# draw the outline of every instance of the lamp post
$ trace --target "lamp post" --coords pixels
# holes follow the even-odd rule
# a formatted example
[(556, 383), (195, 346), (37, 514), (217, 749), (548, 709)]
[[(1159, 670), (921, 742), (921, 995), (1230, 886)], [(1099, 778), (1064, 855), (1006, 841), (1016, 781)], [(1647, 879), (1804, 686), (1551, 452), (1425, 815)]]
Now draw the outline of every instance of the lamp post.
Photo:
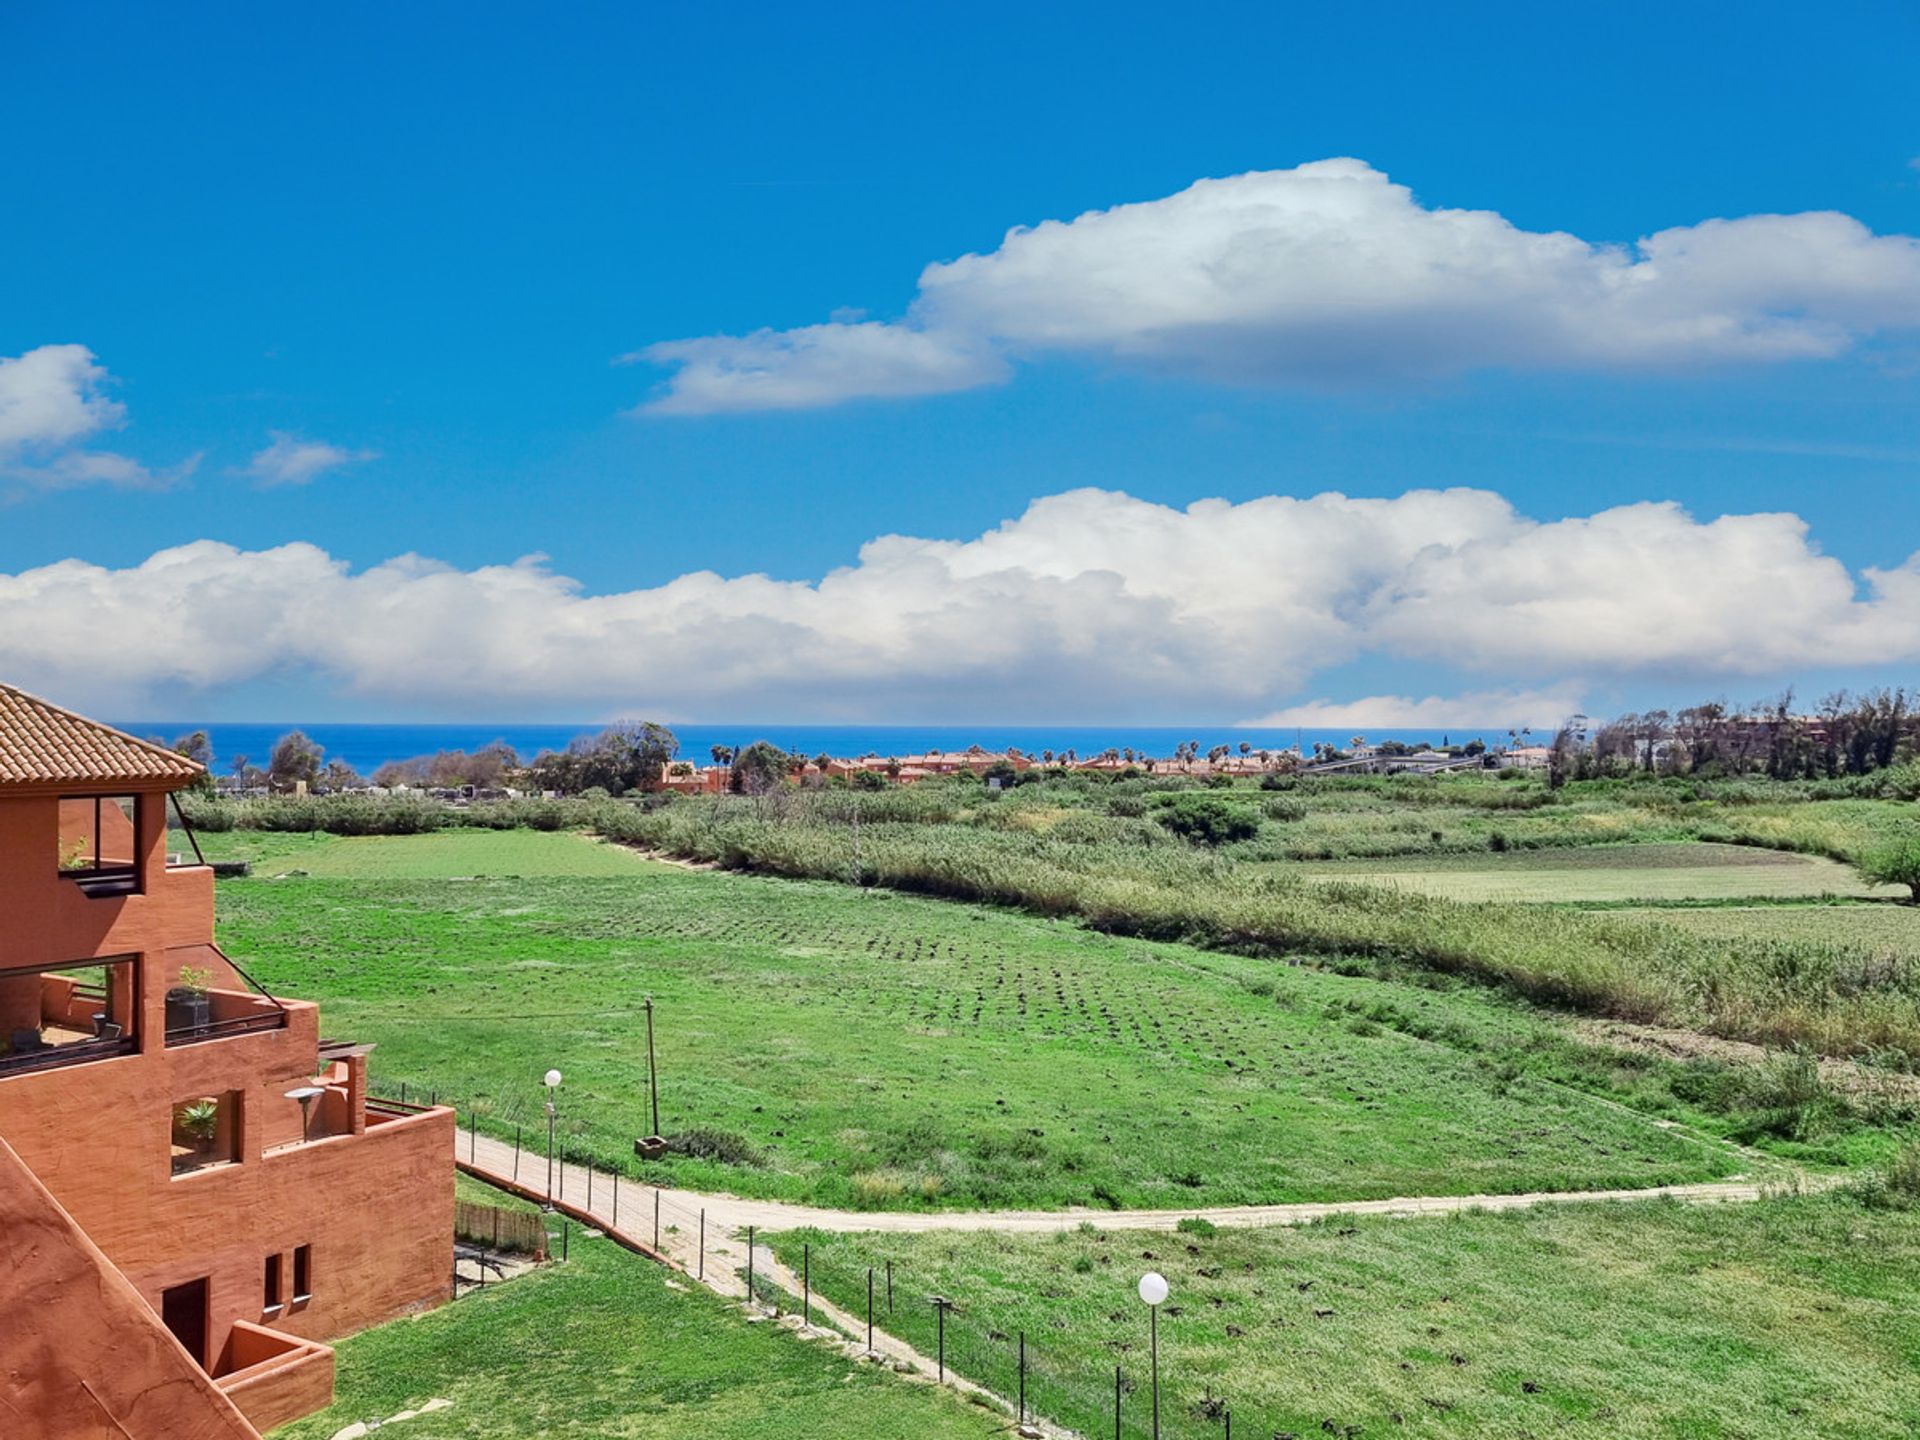
[(546, 1197), (544, 1209), (548, 1212), (554, 1211), (554, 1168), (556, 1119), (557, 1113), (555, 1097), (562, 1080), (562, 1073), (557, 1069), (549, 1069), (543, 1078), (548, 1094), (545, 1109), (548, 1122), (548, 1155)]
[(1160, 1407), (1158, 1381), (1157, 1315), (1159, 1307), (1168, 1298), (1169, 1286), (1165, 1278), (1157, 1272), (1148, 1272), (1139, 1281), (1138, 1292), (1142, 1301), (1149, 1306), (1150, 1314), (1152, 1385), (1152, 1433), (1155, 1440), (1160, 1440)]

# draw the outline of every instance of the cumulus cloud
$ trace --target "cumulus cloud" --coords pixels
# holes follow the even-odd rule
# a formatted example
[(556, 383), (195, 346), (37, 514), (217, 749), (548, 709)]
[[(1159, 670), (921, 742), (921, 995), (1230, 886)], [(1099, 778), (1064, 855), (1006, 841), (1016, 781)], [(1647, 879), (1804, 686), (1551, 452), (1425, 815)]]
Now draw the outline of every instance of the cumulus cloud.
[(1797, 516), (1770, 513), (1697, 521), (1674, 505), (1634, 505), (1552, 523), (1529, 520), (1496, 493), (1459, 489), (1363, 500), (1334, 493), (1169, 507), (1091, 488), (1037, 499), (1019, 516), (968, 540), (876, 537), (852, 564), (808, 582), (693, 572), (656, 587), (593, 595), (537, 557), (465, 571), (409, 554), (361, 571), (307, 543), (249, 552), (208, 540), (170, 549), (123, 570), (70, 560), (0, 578), (0, 675), (65, 699), (129, 713), (152, 694), (211, 693), (283, 672), (306, 673), (370, 701), (518, 713), (775, 714), (794, 719), (1140, 719), (1264, 713), (1277, 725), (1335, 713), (1327, 702), (1294, 710), (1315, 674), (1372, 653), (1490, 678), (1478, 692), (1448, 700), (1375, 700), (1353, 714), (1378, 727), (1390, 711), (1432, 724), (1509, 722), (1518, 708), (1569, 709), (1578, 684), (1654, 678), (1691, 683), (1920, 659), (1920, 562), (1856, 575), (1815, 547)]
[(633, 357), (678, 368), (648, 409), (662, 414), (824, 406), (856, 398), (916, 395), (975, 387), (1004, 378), (1007, 358), (1066, 354), (1219, 382), (1255, 385), (1373, 384), (1448, 376), (1487, 368), (1625, 370), (1834, 357), (1877, 332), (1920, 327), (1920, 240), (1876, 235), (1845, 214), (1755, 215), (1663, 230), (1629, 246), (1519, 228), (1493, 211), (1423, 207), (1409, 190), (1358, 159), (1337, 159), (1199, 182), (1172, 196), (1010, 230), (998, 249), (927, 266), (905, 318), (663, 342)]
[(0, 499), (15, 498), (24, 490), (53, 490), (103, 483), (125, 487), (163, 486), (192, 472), (199, 457), (158, 473), (123, 455), (87, 448), (86, 442), (98, 432), (118, 427), (126, 421), (124, 407), (105, 393), (112, 378), (87, 347), (76, 344), (50, 344), (10, 357), (0, 356)]
[(1335, 701), (1325, 698), (1290, 706), (1242, 723), (1251, 728), (1271, 729), (1288, 727), (1367, 730), (1468, 728), (1499, 729), (1527, 727), (1548, 732), (1582, 709), (1578, 690), (1534, 690), (1496, 689), (1441, 696), (1376, 695), (1348, 701)]
[(659, 343), (622, 359), (680, 367), (669, 392), (644, 408), (663, 415), (818, 408), (851, 397), (908, 397), (975, 388), (1004, 379), (1008, 368), (995, 353), (960, 336), (877, 322), (835, 322), (785, 331), (761, 330), (742, 337), (720, 336)]
[(269, 431), (270, 444), (254, 454), (242, 473), (251, 477), (263, 488), (306, 485), (326, 471), (377, 458), (377, 453), (370, 450), (350, 450), (327, 443), (302, 439), (283, 431)]

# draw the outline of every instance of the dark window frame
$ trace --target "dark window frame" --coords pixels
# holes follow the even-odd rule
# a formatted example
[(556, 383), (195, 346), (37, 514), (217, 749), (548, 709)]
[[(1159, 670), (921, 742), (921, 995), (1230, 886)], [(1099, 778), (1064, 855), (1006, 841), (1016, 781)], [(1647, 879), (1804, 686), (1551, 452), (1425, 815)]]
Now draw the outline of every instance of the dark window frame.
[[(143, 823), (147, 797), (139, 791), (62, 795), (59, 804), (91, 802), (93, 810), (91, 863), (70, 867), (59, 865), (58, 875), (83, 886), (112, 886), (116, 893), (141, 893), (144, 889), (145, 870), (142, 846)], [(123, 800), (133, 802), (130, 818), (134, 834), (134, 854), (128, 863), (101, 864), (99, 858), (102, 806)]]
[(284, 1308), (283, 1298), (284, 1260), (280, 1252), (272, 1252), (265, 1257), (263, 1279), (263, 1311), (267, 1313), (278, 1312)]
[(293, 1254), (292, 1303), (299, 1306), (312, 1300), (312, 1282), (311, 1243), (294, 1247)]

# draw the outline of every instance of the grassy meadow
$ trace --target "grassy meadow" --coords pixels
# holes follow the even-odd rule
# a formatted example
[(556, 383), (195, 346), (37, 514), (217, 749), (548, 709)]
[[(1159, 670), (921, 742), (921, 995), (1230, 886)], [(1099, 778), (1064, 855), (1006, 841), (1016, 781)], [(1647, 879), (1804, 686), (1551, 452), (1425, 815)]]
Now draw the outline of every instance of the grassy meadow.
[[(1167, 1206), (1612, 1187), (1720, 1177), (1753, 1164), (1723, 1141), (1738, 1123), (1716, 1100), (1717, 1073), (1573, 1044), (1546, 1018), (1469, 986), (1407, 984), (1103, 934), (1067, 921), (847, 886), (695, 871), (632, 860), (628, 877), (441, 879), (256, 878), (221, 882), (221, 941), (271, 988), (324, 1000), (327, 1032), (376, 1043), (375, 1076), (454, 1099), (497, 1134), (540, 1125), (538, 1076), (563, 1069), (562, 1128), (570, 1154), (632, 1168), (631, 1139), (647, 1130), (642, 999), (659, 1005), (662, 1125), (683, 1153), (646, 1173), (684, 1185), (824, 1204), (876, 1208)], [(444, 835), (401, 840), (333, 839), (325, 847), (392, 857), (411, 845), (421, 870), (440, 871)], [(497, 875), (531, 838), (483, 832), (460, 840), (501, 849), (474, 867)], [(1814, 1158), (1846, 1158), (1844, 1135), (1813, 1147)], [(577, 836), (539, 837), (588, 852)]]
[[(539, 1144), (542, 1071), (562, 1068), (561, 1129), (568, 1155), (680, 1186), (859, 1209), (1134, 1208), (1626, 1187), (1749, 1175), (1790, 1187), (1795, 1170), (1862, 1176), (1893, 1163), (1916, 1130), (1906, 1091), (1830, 1089), (1812, 1052), (1909, 1073), (1920, 1058), (1920, 911), (1860, 886), (1840, 858), (1913, 821), (1911, 802), (1824, 797), (1783, 787), (1570, 787), (1470, 778), (1202, 794), (1128, 782), (740, 798), (567, 810), (597, 831), (441, 825), (397, 836), (244, 829), (202, 835), (209, 855), (252, 860), (252, 876), (220, 882), (220, 939), (272, 988), (324, 1002), (327, 1032), (376, 1043), (375, 1082), (451, 1098), (490, 1132)], [(1166, 1437), (1219, 1435), (1227, 1405), (1246, 1436), (1590, 1436), (1619, 1440), (1909, 1436), (1920, 1423), (1920, 1309), (1905, 1282), (1920, 1254), (1919, 1175), (1869, 1205), (1852, 1188), (1700, 1210), (1651, 1201), (1182, 1234), (789, 1234), (774, 1241), (789, 1261), (808, 1244), (816, 1287), (858, 1313), (869, 1264), (896, 1275), (890, 1330), (932, 1351), (931, 1293), (953, 1295), (948, 1358), (959, 1373), (1011, 1394), (1018, 1336), (1028, 1337), (1034, 1408), (1086, 1434), (1111, 1434), (1113, 1366), (1122, 1366), (1127, 1440), (1148, 1434), (1141, 1271), (1159, 1268), (1174, 1285), (1162, 1318)], [(405, 1422), (419, 1435), (785, 1433), (807, 1436), (987, 1434), (1001, 1421), (740, 1319), (599, 1242), (585, 1242), (560, 1266), (346, 1342), (334, 1409), (283, 1433), (307, 1440), (444, 1395), (454, 1408)], [(1759, 1063), (1614, 1046), (1594, 1016), (1781, 1046)], [(631, 1157), (647, 1123), (643, 999), (657, 1001), (665, 1162)], [(1218, 846), (1182, 838), (1196, 805), (1233, 820)]]
[[(1512, 854), (1593, 847), (1595, 861), (1570, 867), (1594, 885), (1605, 846), (1661, 846), (1660, 862), (1621, 869), (1698, 871), (1663, 889), (1661, 899), (1800, 898), (1848, 889), (1848, 872), (1805, 859), (1851, 854), (1920, 823), (1912, 801), (1795, 798), (1795, 786), (1593, 782), (1552, 793), (1536, 780), (1394, 778), (1377, 782), (1309, 782), (1290, 790), (1175, 791), (1158, 781), (1049, 781), (998, 794), (966, 783), (867, 796), (843, 792), (687, 801), (648, 811), (614, 809), (596, 821), (608, 834), (665, 852), (736, 868), (932, 893), (1077, 918), (1097, 930), (1278, 958), (1301, 954), (1399, 963), (1494, 984), (1548, 1006), (1838, 1055), (1920, 1055), (1920, 970), (1832, 940), (1756, 934), (1727, 940), (1655, 924), (1625, 924), (1562, 904), (1453, 899), (1343, 873), (1323, 862), (1393, 855), (1406, 870), (1471, 851), (1482, 864), (1433, 871), (1455, 890), (1525, 886), (1534, 898), (1554, 894), (1555, 880), (1503, 868)], [(1199, 803), (1239, 820), (1244, 837), (1215, 847), (1191, 844), (1162, 822)], [(1687, 844), (1793, 851), (1782, 864), (1728, 864), (1717, 847), (1690, 866), (1669, 847)], [(1317, 825), (1346, 839), (1306, 847), (1317, 859), (1300, 863), (1298, 828)], [(1600, 880), (1599, 896), (1639, 900), (1648, 882)]]
[(1134, 1285), (1143, 1271), (1159, 1270), (1172, 1287), (1161, 1317), (1162, 1433), (1171, 1440), (1219, 1437), (1230, 1406), (1236, 1434), (1256, 1436), (1560, 1436), (1615, 1440), (1794, 1437), (1798, 1440), (1902, 1440), (1920, 1431), (1920, 1299), (1910, 1281), (1920, 1257), (1920, 1212), (1871, 1209), (1844, 1194), (1701, 1208), (1648, 1200), (1411, 1220), (1353, 1217), (1303, 1227), (1164, 1234), (1094, 1230), (1040, 1237), (938, 1232), (916, 1235), (790, 1233), (774, 1238), (776, 1251), (797, 1266), (804, 1241), (818, 1292), (861, 1314), (868, 1266), (893, 1268), (896, 1308), (885, 1325), (929, 1352), (935, 1341), (931, 1293), (959, 1302), (947, 1320), (947, 1357), (958, 1371), (1010, 1394), (1016, 1382), (1017, 1336), (1027, 1337), (1030, 1399), (1040, 1412), (1086, 1435), (1111, 1435), (1114, 1367), (1123, 1368), (1125, 1436), (1148, 1434), (1148, 1322)]
[(910, 1384), (771, 1325), (745, 1325), (734, 1306), (603, 1239), (588, 1239), (576, 1230), (568, 1261), (468, 1293), (437, 1311), (387, 1324), (337, 1342), (336, 1399), (327, 1409), (275, 1431), (276, 1440), (323, 1440), (355, 1422), (377, 1423), (438, 1398), (452, 1405), (406, 1419), (391, 1431), (412, 1440), (518, 1440), (538, 1436), (618, 1436), (625, 1440), (677, 1440), (693, 1434), (717, 1440), (758, 1440), (772, 1432), (798, 1440), (982, 1440), (996, 1429), (997, 1418), (936, 1387)]

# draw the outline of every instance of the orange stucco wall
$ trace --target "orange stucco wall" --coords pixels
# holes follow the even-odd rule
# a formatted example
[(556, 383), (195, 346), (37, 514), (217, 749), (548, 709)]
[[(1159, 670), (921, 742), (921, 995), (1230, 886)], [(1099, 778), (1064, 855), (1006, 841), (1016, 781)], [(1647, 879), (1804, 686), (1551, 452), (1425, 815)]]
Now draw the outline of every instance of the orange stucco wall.
[(0, 1336), (0, 1433), (43, 1440), (259, 1440), (256, 1430), (175, 1342), (155, 1314), (6, 1144), (0, 1139), (0, 1235), (5, 1236), (7, 1263), (0, 1265), (0, 1314), (6, 1317)]
[[(165, 869), (162, 794), (142, 805), (139, 844), (144, 873), (140, 894), (91, 899), (57, 871), (60, 797), (0, 799), (0, 1008), (12, 988), (41, 985), (21, 971), (106, 956), (138, 957), (133, 1009), (138, 1053), (21, 1074), (0, 1073), (0, 1136), (156, 1312), (168, 1286), (208, 1279), (208, 1363), (215, 1373), (242, 1368), (230, 1347), (236, 1322), (258, 1323), (294, 1336), (324, 1340), (447, 1298), (451, 1285), (454, 1118), (445, 1108), (397, 1118), (366, 1113), (363, 1056), (337, 1063), (317, 1081), (318, 1007), (284, 998), (285, 1027), (166, 1047), (165, 994), (184, 963), (206, 965), (212, 938), (214, 889), (209, 869)], [(172, 1117), (176, 1104), (208, 1094), (238, 1100), (230, 1136), (234, 1162), (174, 1174)], [(309, 1401), (322, 1376), (330, 1394), (330, 1361), (263, 1388), (278, 1421), (291, 1395)], [(215, 964), (214, 1018), (272, 1008), (240, 987), (228, 967)], [(311, 1299), (293, 1299), (292, 1251), (311, 1247)], [(264, 1270), (269, 1254), (282, 1257), (282, 1308), (265, 1307)], [(286, 1092), (315, 1082), (327, 1087), (306, 1116)], [(0, 1332), (0, 1369), (9, 1361), (10, 1338)]]

